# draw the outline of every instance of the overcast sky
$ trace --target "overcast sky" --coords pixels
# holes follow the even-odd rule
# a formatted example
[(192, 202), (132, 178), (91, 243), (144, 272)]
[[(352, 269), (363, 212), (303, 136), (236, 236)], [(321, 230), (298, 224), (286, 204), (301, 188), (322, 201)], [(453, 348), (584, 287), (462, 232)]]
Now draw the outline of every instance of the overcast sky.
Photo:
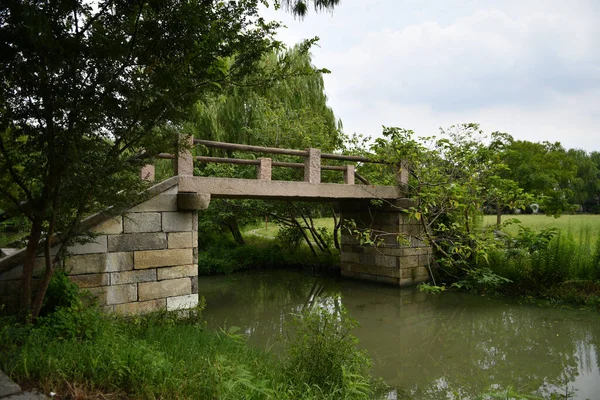
[(408, 128), (423, 136), (437, 134), (438, 128), (464, 122), (478, 122), (486, 132), (499, 131), (508, 132), (517, 139), (536, 141), (558, 141), (568, 148), (600, 151), (600, 0), (341, 0), (340, 6), (332, 13), (316, 13), (312, 10), (302, 22), (284, 12), (269, 10), (265, 14), (268, 18), (284, 22), (287, 26), (278, 37), (290, 46), (305, 38), (320, 37), (319, 46), (313, 50), (313, 62), (317, 67), (330, 69), (333, 73), (325, 76), (325, 85), (330, 105), (348, 133), (356, 132), (372, 136), (380, 134), (382, 125)]

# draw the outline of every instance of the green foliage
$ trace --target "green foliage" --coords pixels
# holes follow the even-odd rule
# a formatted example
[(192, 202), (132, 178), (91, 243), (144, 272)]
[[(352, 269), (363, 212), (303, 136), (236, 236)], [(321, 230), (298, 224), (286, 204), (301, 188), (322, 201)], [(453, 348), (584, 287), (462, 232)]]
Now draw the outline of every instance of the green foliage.
[(430, 294), (437, 295), (443, 293), (447, 289), (445, 285), (439, 286), (423, 282), (418, 285), (420, 291), (423, 292)]
[(543, 229), (537, 233), (528, 228), (521, 227), (517, 235), (504, 237), (506, 248), (498, 248), (491, 252), (489, 259), (489, 268), (497, 274), (509, 279), (513, 282), (506, 289), (534, 295), (546, 297), (570, 303), (579, 303), (595, 305), (600, 294), (600, 242), (589, 228), (582, 228), (577, 235), (570, 231), (560, 231), (554, 228)]
[(465, 278), (454, 283), (453, 286), (461, 289), (472, 290), (476, 290), (480, 292), (489, 291), (495, 291), (503, 285), (511, 282), (511, 280), (501, 276), (492, 271), (490, 268), (484, 267), (472, 268), (467, 271)]
[[(266, 22), (258, 16), (259, 0), (233, 2), (127, 1), (102, 0), (98, 2), (61, 0), (52, 2), (1, 2), (0, 7), (0, 68), (3, 73), (0, 90), (0, 208), (10, 216), (23, 216), (31, 221), (28, 251), (24, 264), (22, 308), (35, 316), (41, 308), (43, 289), (31, 306), (31, 282), (36, 246), (41, 239), (49, 243), (55, 232), (61, 232), (64, 240), (57, 256), (48, 255), (52, 265), (56, 264), (80, 229), (80, 221), (85, 216), (110, 206), (117, 208), (132, 201), (144, 186), (138, 176), (139, 168), (160, 152), (173, 148), (183, 124), (188, 118), (191, 106), (210, 93), (230, 84), (243, 82), (250, 74), (257, 74), (257, 62), (281, 44), (271, 38), (279, 24)], [(262, 73), (278, 77), (286, 73), (288, 65), (275, 65)], [(48, 269), (41, 285), (46, 285), (53, 270)], [(138, 152), (144, 148), (144, 158)]]
[[(342, 322), (338, 329), (333, 326), (337, 318), (324, 316), (300, 322), (297, 327), (302, 334), (303, 343), (319, 343), (323, 352), (311, 348), (312, 355), (323, 357), (329, 375), (333, 381), (314, 376), (315, 381), (308, 385), (297, 376), (290, 374), (290, 360), (303, 358), (295, 351), (277, 356), (253, 349), (246, 344), (244, 338), (232, 329), (228, 332), (210, 332), (205, 330), (201, 317), (202, 306), (183, 315), (179, 312), (161, 312), (130, 318), (110, 316), (101, 313), (95, 308), (70, 309), (62, 308), (38, 321), (35, 325), (23, 325), (12, 319), (0, 320), (0, 368), (19, 382), (36, 382), (47, 392), (53, 391), (62, 397), (97, 397), (109, 395), (120, 398), (312, 399), (367, 399), (375, 386), (369, 375), (370, 361), (363, 352), (355, 348), (356, 341), (347, 330), (354, 326), (354, 322)], [(295, 342), (290, 344), (290, 349), (299, 349), (302, 345)], [(87, 328), (76, 328), (82, 321)], [(322, 334), (333, 335), (327, 339)], [(310, 335), (320, 335), (311, 340)]]
[(331, 309), (319, 307), (305, 309), (301, 314), (296, 315), (293, 323), (294, 331), (287, 350), (288, 354), (285, 365), (285, 372), (291, 382), (299, 388), (312, 389), (316, 386), (325, 393), (335, 393), (338, 398), (368, 398), (372, 395), (370, 371), (372, 363), (365, 352), (356, 348), (358, 341), (351, 332), (357, 325), (356, 321), (347, 315), (347, 311), (342, 308)]
[(275, 240), (278, 243), (293, 250), (297, 250), (304, 238), (300, 228), (296, 226), (284, 226), (280, 227), (276, 235)]
[(58, 308), (76, 308), (82, 305), (80, 298), (81, 294), (77, 285), (70, 281), (64, 270), (59, 270), (53, 275), (49, 284), (42, 308), (40, 312), (41, 317), (55, 312)]
[(410, 218), (421, 223), (423, 235), (417, 238), (431, 244), (437, 255), (437, 263), (447, 275), (448, 280), (460, 279), (473, 271), (473, 266), (487, 259), (489, 253), (497, 245), (491, 229), (482, 229), (483, 208), (490, 201), (503, 203), (520, 204), (527, 198), (511, 181), (500, 176), (506, 166), (497, 160), (501, 149), (499, 135), (492, 135), (494, 140), (490, 146), (486, 144), (487, 138), (476, 124), (462, 124), (442, 131), (442, 138), (430, 137), (414, 139), (412, 131), (396, 128), (384, 128), (384, 138), (377, 139), (372, 149), (376, 158), (410, 170), (410, 178), (405, 189), (416, 204), (404, 210)]
[(316, 266), (330, 268), (339, 264), (339, 252), (323, 253), (316, 257), (306, 246), (299, 246), (295, 248), (278, 240), (265, 239), (254, 237), (248, 239), (248, 244), (241, 246), (237, 246), (230, 242), (221, 240), (206, 244), (205, 250), (199, 252), (199, 275), (228, 274), (238, 271), (305, 266)]

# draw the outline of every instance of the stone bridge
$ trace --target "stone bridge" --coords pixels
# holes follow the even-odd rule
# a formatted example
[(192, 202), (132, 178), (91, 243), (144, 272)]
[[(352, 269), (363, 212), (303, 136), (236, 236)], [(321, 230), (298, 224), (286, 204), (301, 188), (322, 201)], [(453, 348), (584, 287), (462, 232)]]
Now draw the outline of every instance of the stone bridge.
[[(398, 171), (399, 186), (373, 186), (356, 172), (354, 165), (323, 165), (322, 160), (335, 160), (349, 162), (371, 162), (363, 157), (321, 153), (320, 149), (292, 150), (196, 140), (189, 138), (189, 146), (176, 154), (160, 154), (158, 158), (173, 159), (174, 176), (149, 188), (145, 194), (145, 201), (118, 212), (96, 214), (83, 222), (84, 227), (93, 234), (91, 242), (70, 247), (69, 256), (62, 265), (75, 283), (91, 292), (105, 311), (123, 314), (137, 314), (162, 309), (171, 310), (195, 307), (198, 302), (198, 213), (207, 208), (211, 198), (276, 199), (328, 202), (337, 202), (343, 220), (353, 220), (358, 231), (382, 232), (378, 246), (361, 243), (356, 235), (344, 230), (341, 239), (341, 274), (347, 277), (404, 286), (428, 280), (430, 249), (421, 239), (422, 230), (418, 222), (409, 220), (402, 210), (410, 205), (410, 200), (404, 197), (401, 188), (407, 181), (406, 169)], [(23, 267), (19, 265), (24, 253), (23, 249), (0, 259), (0, 302), (9, 309), (17, 303), (19, 282)], [(194, 161), (257, 165), (257, 180), (193, 176)], [(304, 163), (277, 162), (269, 158), (246, 159), (193, 156), (188, 147), (199, 144), (209, 147), (266, 154), (281, 154), (303, 157)], [(298, 182), (271, 180), (272, 167), (304, 168), (304, 181)], [(321, 183), (321, 170), (336, 170), (343, 173), (343, 183)], [(154, 181), (154, 166), (148, 165), (141, 170), (141, 179)], [(35, 268), (38, 274), (42, 271), (44, 263), (41, 255)], [(375, 206), (370, 203), (373, 199), (382, 200), (383, 205)], [(357, 178), (362, 184), (355, 184)]]

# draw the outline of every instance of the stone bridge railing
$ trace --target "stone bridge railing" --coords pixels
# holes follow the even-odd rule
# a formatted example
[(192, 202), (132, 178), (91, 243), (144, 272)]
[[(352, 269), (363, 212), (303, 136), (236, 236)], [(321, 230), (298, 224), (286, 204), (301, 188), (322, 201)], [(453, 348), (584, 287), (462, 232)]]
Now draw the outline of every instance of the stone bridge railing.
[[(157, 158), (174, 160), (174, 171), (176, 175), (185, 176), (193, 175), (193, 169), (194, 161), (202, 163), (218, 163), (244, 165), (255, 165), (257, 169), (257, 180), (271, 181), (273, 167), (304, 169), (304, 182), (315, 184), (321, 183), (321, 170), (339, 171), (343, 172), (344, 184), (353, 185), (356, 179), (366, 185), (372, 185), (369, 181), (360, 175), (353, 164), (343, 165), (325, 165), (322, 160), (332, 160), (359, 163), (382, 163), (384, 162), (361, 156), (324, 153), (318, 148), (308, 148), (304, 150), (287, 149), (239, 144), (196, 139), (190, 138), (186, 139), (189, 147), (180, 151), (179, 155), (164, 153), (159, 154)], [(304, 158), (304, 163), (274, 161), (270, 158), (248, 159), (200, 156), (193, 157), (189, 148), (196, 145), (200, 145), (210, 148), (243, 152), (295, 156)], [(400, 185), (407, 184), (408, 180), (408, 169), (397, 167), (397, 180)], [(154, 180), (155, 170), (153, 165), (148, 165), (143, 168), (141, 173), (142, 179)]]

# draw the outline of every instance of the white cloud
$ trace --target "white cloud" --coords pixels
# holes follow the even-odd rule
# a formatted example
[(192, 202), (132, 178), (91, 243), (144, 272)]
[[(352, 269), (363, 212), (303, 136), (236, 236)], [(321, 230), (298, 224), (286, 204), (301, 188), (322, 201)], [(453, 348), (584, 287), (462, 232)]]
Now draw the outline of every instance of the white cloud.
[(290, 28), (280, 36), (290, 44), (304, 37), (321, 36), (321, 46), (314, 51), (314, 61), (317, 66), (329, 68), (333, 73), (325, 78), (331, 105), (348, 132), (379, 133), (381, 124), (412, 128), (422, 135), (437, 133), (437, 127), (464, 122), (480, 122), (486, 131), (503, 130), (520, 139), (560, 141), (567, 147), (600, 150), (600, 48), (600, 27), (596, 22), (600, 14), (600, 8), (595, 1), (486, 1), (466, 0), (418, 2), (414, 0), (395, 2), (374, 0), (370, 1), (344, 1), (333, 15), (311, 15), (303, 22), (293, 21), (281, 13), (274, 16), (285, 20)]

